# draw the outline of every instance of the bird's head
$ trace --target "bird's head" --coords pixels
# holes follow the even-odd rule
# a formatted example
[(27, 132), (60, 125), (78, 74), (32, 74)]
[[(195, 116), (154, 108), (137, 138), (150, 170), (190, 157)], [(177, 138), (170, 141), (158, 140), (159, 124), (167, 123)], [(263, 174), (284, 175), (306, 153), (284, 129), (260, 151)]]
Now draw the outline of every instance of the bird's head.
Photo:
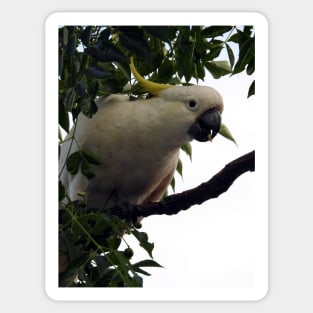
[(173, 88), (161, 90), (158, 96), (167, 101), (176, 101), (180, 103), (184, 106), (185, 117), (189, 122), (191, 126), (188, 130), (188, 133), (192, 139), (203, 142), (213, 139), (219, 131), (221, 126), (221, 114), (223, 110), (223, 101), (221, 96), (214, 88), (203, 86), (174, 86)]
[(149, 81), (143, 78), (137, 71), (131, 57), (130, 67), (135, 77), (142, 86), (151, 94), (169, 102), (176, 102), (184, 105), (186, 114), (190, 116), (190, 126), (188, 130), (188, 134), (191, 138), (201, 142), (210, 141), (219, 133), (223, 136), (230, 140), (235, 141), (231, 134), (225, 125), (221, 123), (221, 116), (223, 109), (223, 100), (220, 94), (213, 88), (205, 86), (176, 86), (165, 84), (161, 84)]

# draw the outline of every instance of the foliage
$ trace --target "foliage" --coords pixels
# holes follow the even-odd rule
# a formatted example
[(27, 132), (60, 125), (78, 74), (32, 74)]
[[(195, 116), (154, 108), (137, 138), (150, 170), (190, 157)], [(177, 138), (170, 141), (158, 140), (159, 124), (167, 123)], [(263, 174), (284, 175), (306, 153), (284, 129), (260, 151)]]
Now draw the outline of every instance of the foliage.
[[(138, 287), (142, 286), (142, 279), (138, 274), (151, 275), (141, 268), (146, 267), (161, 267), (158, 263), (153, 260), (149, 259), (134, 263), (130, 263), (134, 253), (128, 245), (126, 249), (122, 250), (118, 250), (122, 240), (123, 231), (132, 234), (137, 238), (140, 244), (148, 253), (151, 258), (154, 245), (148, 241), (148, 237), (146, 233), (138, 231), (135, 227), (115, 216), (110, 216), (105, 212), (91, 210), (87, 210), (84, 201), (76, 201), (66, 205), (61, 204), (59, 213), (60, 221), (60, 253), (67, 256), (70, 262), (65, 271), (60, 274), (59, 281), (60, 286), (111, 287)], [(72, 280), (77, 275), (77, 281)]]
[[(78, 114), (84, 114), (90, 118), (98, 111), (94, 98), (114, 93), (128, 94), (131, 100), (149, 97), (143, 88), (130, 77), (129, 57), (134, 55), (136, 67), (141, 74), (147, 76), (150, 80), (160, 83), (189, 85), (194, 81), (204, 80), (208, 72), (216, 79), (226, 75), (234, 75), (245, 71), (249, 76), (255, 71), (254, 54), (254, 31), (252, 26), (211, 26), (207, 27), (195, 26), (141, 26), (65, 26), (59, 28), (59, 126), (68, 134), (72, 123), (74, 128), (73, 134), (64, 140), (59, 130), (60, 145), (65, 140), (75, 140), (75, 124)], [(147, 234), (138, 230), (131, 221), (119, 219), (115, 216), (109, 216), (107, 212), (99, 210), (91, 211), (87, 209), (83, 193), (79, 202), (70, 200), (63, 185), (59, 182), (60, 219), (59, 223), (60, 245), (61, 254), (68, 258), (69, 264), (64, 272), (60, 273), (60, 286), (139, 287), (143, 285), (142, 275), (150, 274), (141, 268), (161, 266), (151, 258), (132, 264), (133, 251), (125, 241), (127, 248), (122, 250), (121, 245), (124, 232), (132, 234), (152, 258), (153, 243), (150, 243)], [(89, 151), (81, 150), (69, 155), (66, 163), (59, 168), (61, 173), (66, 166), (70, 173), (75, 174), (79, 171), (89, 179), (95, 177), (91, 165), (98, 165), (100, 160)], [(181, 148), (191, 158), (192, 153), (190, 144)], [(254, 81), (248, 89), (248, 97), (254, 94)], [(179, 162), (177, 170), (182, 176), (182, 163)], [(75, 275), (79, 280), (72, 282)], [(171, 185), (175, 187), (174, 179)]]

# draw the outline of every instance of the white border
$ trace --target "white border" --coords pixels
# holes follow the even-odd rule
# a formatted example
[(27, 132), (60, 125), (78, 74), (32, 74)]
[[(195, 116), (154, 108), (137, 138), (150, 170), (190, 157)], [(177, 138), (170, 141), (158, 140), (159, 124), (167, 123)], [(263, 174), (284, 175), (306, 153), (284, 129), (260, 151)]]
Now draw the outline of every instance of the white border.
[[(45, 63), (46, 67), (45, 76), (45, 162), (46, 168), (45, 187), (45, 286), (47, 295), (54, 300), (114, 300), (119, 301), (160, 300), (260, 300), (265, 296), (268, 290), (268, 106), (268, 24), (264, 16), (258, 13), (198, 13), (169, 12), (155, 13), (148, 12), (112, 13), (55, 13), (49, 16), (46, 22), (45, 53)], [(58, 96), (58, 25), (160, 25), (161, 20), (163, 25), (207, 25), (209, 20), (211, 25), (254, 25), (256, 29), (256, 72), (257, 82), (256, 89), (258, 108), (258, 125), (256, 125), (256, 180), (255, 196), (259, 229), (256, 254), (259, 261), (255, 268), (255, 287), (247, 289), (243, 288), (238, 289), (212, 288), (199, 289), (187, 288), (174, 289), (170, 288), (106, 288), (104, 292), (103, 288), (58, 288), (58, 233), (57, 229), (58, 217), (58, 186), (57, 182), (58, 164), (57, 126), (58, 114), (57, 110)]]

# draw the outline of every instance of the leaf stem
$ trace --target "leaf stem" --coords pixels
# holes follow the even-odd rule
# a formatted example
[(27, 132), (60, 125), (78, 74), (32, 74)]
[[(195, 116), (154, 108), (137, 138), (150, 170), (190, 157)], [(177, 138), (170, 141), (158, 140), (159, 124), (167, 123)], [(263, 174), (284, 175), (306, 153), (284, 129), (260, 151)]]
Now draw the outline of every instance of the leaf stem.
[(88, 238), (97, 248), (99, 250), (103, 253), (105, 253), (105, 251), (102, 246), (98, 244), (98, 243), (90, 234), (83, 225), (79, 222), (77, 218), (66, 205), (65, 207), (64, 207), (67, 212), (71, 217), (74, 222), (78, 225)]

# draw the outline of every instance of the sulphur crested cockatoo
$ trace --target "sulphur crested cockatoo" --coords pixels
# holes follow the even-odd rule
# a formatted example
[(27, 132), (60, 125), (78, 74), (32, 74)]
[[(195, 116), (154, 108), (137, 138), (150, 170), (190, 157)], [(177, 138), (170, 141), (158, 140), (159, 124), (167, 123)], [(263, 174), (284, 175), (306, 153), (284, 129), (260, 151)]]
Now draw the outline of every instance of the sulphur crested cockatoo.
[[(78, 193), (84, 192), (89, 207), (98, 208), (110, 207), (121, 201), (125, 200), (131, 204), (141, 204), (150, 201), (158, 201), (163, 195), (171, 181), (178, 163), (180, 147), (194, 139), (203, 142), (210, 140), (219, 132), (221, 124), (221, 114), (223, 110), (223, 101), (221, 95), (213, 88), (201, 86), (174, 86), (154, 83), (146, 80), (137, 72), (131, 60), (131, 69), (136, 78), (153, 97), (145, 100), (130, 101), (126, 95), (112, 95), (95, 100), (99, 111), (90, 119), (81, 114), (78, 117), (76, 126), (70, 132), (69, 136), (74, 136), (75, 140), (66, 140), (61, 147), (60, 158), (61, 180), (71, 200), (79, 199)], [(64, 165), (68, 156), (79, 149), (85, 149), (91, 152), (100, 160), (100, 164), (92, 166), (96, 177), (89, 179), (79, 172), (75, 175), (70, 174)]]

